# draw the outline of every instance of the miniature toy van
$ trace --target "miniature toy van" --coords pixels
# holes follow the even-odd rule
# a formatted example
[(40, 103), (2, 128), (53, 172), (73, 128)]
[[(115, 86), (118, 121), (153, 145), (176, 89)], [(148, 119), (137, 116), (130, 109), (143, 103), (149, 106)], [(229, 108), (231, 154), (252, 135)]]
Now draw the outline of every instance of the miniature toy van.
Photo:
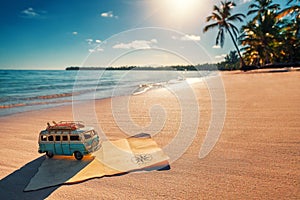
[(83, 156), (91, 153), (99, 149), (101, 145), (100, 142), (99, 137), (96, 131), (91, 127), (85, 127), (83, 122), (77, 121), (61, 121), (58, 123), (53, 122), (54, 126), (47, 123), (48, 125), (46, 129), (41, 131), (39, 135), (39, 148), (38, 153), (46, 153), (47, 157), (51, 158), (55, 155), (73, 155), (78, 160), (82, 160)]

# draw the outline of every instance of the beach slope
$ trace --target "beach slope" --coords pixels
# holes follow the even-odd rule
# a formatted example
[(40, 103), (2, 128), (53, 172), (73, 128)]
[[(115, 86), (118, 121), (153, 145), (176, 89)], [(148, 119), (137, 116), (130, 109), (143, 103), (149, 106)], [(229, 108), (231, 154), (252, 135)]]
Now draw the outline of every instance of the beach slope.
[[(210, 94), (205, 84), (201, 83), (193, 83), (192, 87), (198, 103), (199, 114), (197, 133), (187, 151), (178, 159), (171, 163), (171, 170), (132, 173), (123, 175), (90, 180), (83, 183), (53, 187), (42, 190), (23, 193), (24, 189), (45, 158), (37, 153), (37, 141), (39, 131), (45, 127), (46, 123), (55, 120), (73, 119), (72, 106), (66, 106), (22, 113), (0, 118), (0, 199), (157, 199), (300, 199), (300, 92), (300, 71), (285, 72), (255, 71), (246, 73), (236, 72), (226, 72), (222, 74), (226, 96), (226, 116), (223, 129), (219, 139), (212, 151), (205, 158), (199, 159), (199, 152), (210, 124), (212, 112)], [(156, 89), (129, 98), (128, 111), (134, 123), (142, 127), (147, 127), (155, 117), (163, 116), (165, 120), (160, 130), (153, 137), (160, 147), (165, 147), (176, 135), (180, 127), (189, 124), (181, 124), (181, 113), (180, 102), (170, 91), (163, 89)], [(112, 111), (112, 99), (97, 100), (95, 106), (98, 123), (108, 139), (118, 139), (128, 137), (124, 130), (118, 126), (114, 116), (118, 113)], [(153, 105), (159, 105), (164, 110), (157, 115), (150, 111)], [(126, 97), (118, 97), (113, 100), (115, 105), (122, 102)], [(122, 115), (117, 119), (122, 122)]]

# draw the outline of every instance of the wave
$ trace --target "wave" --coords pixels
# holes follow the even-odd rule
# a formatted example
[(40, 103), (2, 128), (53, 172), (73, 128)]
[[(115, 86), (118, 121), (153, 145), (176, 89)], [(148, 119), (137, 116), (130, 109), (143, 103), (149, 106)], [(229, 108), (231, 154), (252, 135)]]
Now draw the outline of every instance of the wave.
[(185, 78), (179, 77), (177, 78), (179, 79), (173, 79), (168, 81), (155, 83), (144, 84), (140, 84), (138, 88), (131, 94), (133, 95), (137, 95), (142, 94), (152, 89), (155, 89), (164, 87), (168, 85), (175, 84), (179, 83), (186, 80)]
[[(38, 109), (41, 107), (47, 107), (56, 106), (59, 104), (72, 103), (74, 99), (75, 101), (90, 100), (90, 98), (94, 98), (98, 99), (116, 96), (129, 95), (138, 95), (149, 91), (153, 89), (165, 87), (181, 82), (185, 80), (182, 76), (178, 76), (178, 73), (172, 72), (159, 73), (149, 72), (145, 73), (137, 72), (131, 76), (123, 76), (123, 73), (116, 72), (107, 74), (107, 76), (103, 76), (101, 80), (90, 78), (88, 75), (77, 80), (75, 76), (69, 77), (69, 73), (59, 72), (55, 73), (51, 72), (31, 72), (37, 74), (31, 75), (26, 71), (18, 73), (23, 76), (18, 76), (15, 78), (5, 80), (3, 84), (0, 82), (3, 87), (0, 88), (0, 109), (2, 114), (21, 112), (25, 110), (31, 110)], [(12, 74), (8, 77), (15, 77), (15, 74)], [(184, 76), (189, 78), (188, 73)], [(83, 95), (89, 93), (92, 95)], [(75, 96), (77, 98), (71, 98)]]
[(138, 95), (146, 92), (152, 88), (152, 85), (150, 84), (142, 84), (144, 85), (140, 85), (139, 88), (138, 88), (134, 91), (132, 95)]
[(59, 101), (45, 102), (34, 102), (24, 103), (8, 104), (4, 105), (0, 105), (0, 109), (6, 109), (18, 107), (31, 106), (43, 105), (54, 104), (69, 103), (73, 101), (71, 100), (63, 100)]

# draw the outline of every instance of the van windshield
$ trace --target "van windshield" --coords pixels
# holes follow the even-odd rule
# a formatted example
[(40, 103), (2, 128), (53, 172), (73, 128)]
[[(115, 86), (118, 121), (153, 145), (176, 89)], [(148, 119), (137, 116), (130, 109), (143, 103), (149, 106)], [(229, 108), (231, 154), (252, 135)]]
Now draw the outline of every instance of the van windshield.
[(85, 139), (89, 139), (93, 137), (94, 135), (95, 134), (91, 131), (86, 132), (84, 133), (84, 137)]

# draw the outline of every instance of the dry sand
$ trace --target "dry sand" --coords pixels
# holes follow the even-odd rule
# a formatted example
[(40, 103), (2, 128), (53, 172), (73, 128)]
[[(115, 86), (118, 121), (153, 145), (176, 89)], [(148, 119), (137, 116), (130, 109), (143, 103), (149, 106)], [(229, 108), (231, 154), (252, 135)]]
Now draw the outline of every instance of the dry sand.
[[(207, 89), (204, 84), (196, 83), (192, 85), (199, 104), (200, 116), (197, 134), (191, 145), (181, 157), (171, 164), (171, 170), (134, 173), (118, 176), (94, 179), (78, 184), (53, 187), (39, 191), (23, 193), (24, 188), (45, 158), (37, 153), (37, 139), (39, 131), (44, 128), (47, 121), (72, 119), (72, 106), (67, 106), (23, 113), (0, 118), (0, 199), (156, 199), (283, 199), (300, 199), (300, 81), (300, 71), (274, 73), (266, 71), (257, 71), (248, 73), (232, 72), (222, 73), (226, 95), (226, 117), (224, 127), (218, 142), (210, 154), (203, 159), (199, 159), (199, 151), (210, 123), (211, 111), (211, 100)], [(176, 135), (181, 124), (181, 112), (180, 103), (173, 94), (163, 89), (149, 91), (144, 94), (130, 97), (129, 112), (133, 121), (140, 126), (148, 126), (151, 122), (149, 110), (153, 105), (158, 104), (164, 108), (164, 113), (158, 115), (166, 116), (166, 120), (160, 132), (152, 137), (162, 147), (166, 146)], [(111, 99), (104, 99), (96, 102), (96, 111), (101, 128), (108, 138), (115, 139), (127, 137), (117, 125), (112, 114)], [(121, 103), (125, 97), (119, 97), (114, 100)]]

